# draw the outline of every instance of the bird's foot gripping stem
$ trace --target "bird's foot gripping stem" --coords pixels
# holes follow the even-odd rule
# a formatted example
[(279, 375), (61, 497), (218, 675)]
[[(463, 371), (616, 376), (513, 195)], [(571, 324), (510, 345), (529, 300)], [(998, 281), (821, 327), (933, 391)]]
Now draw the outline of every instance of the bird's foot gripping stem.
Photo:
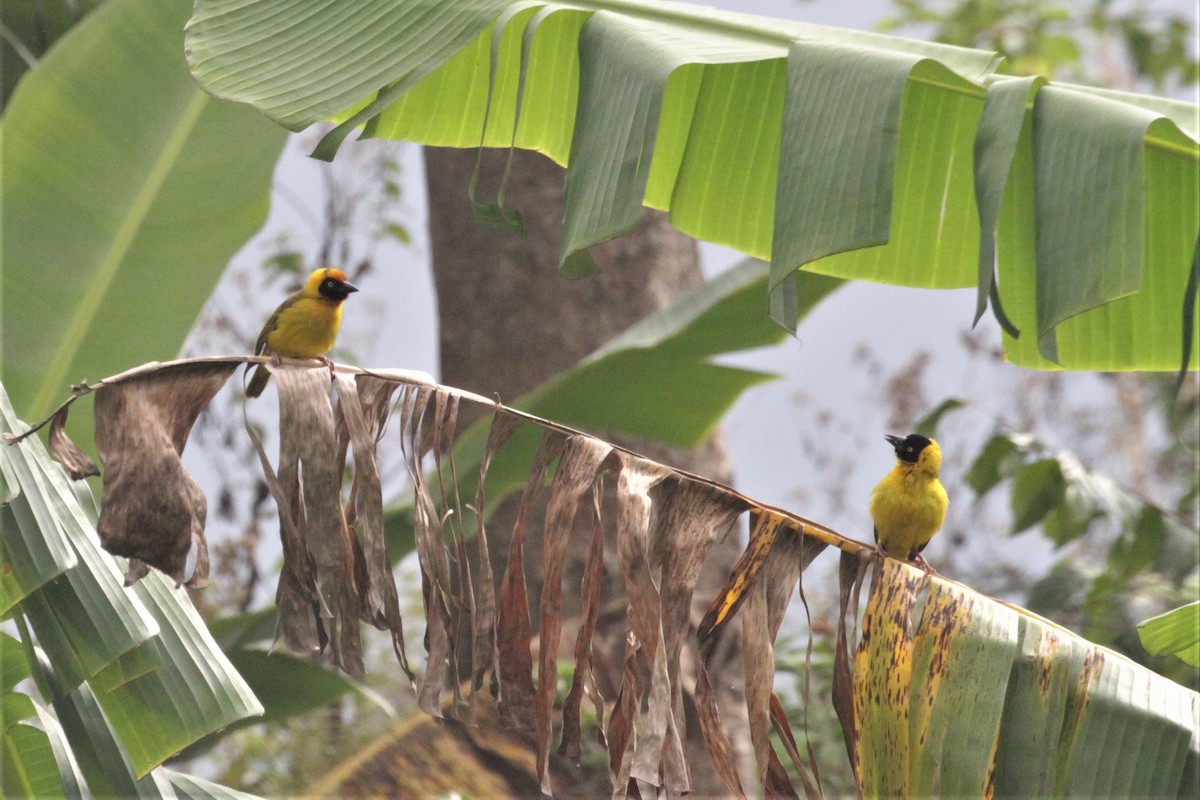
[(331, 383), (333, 383), (336, 379), (336, 366), (334, 362), (325, 356), (322, 355), (317, 357), (320, 362), (329, 370)]
[[(940, 575), (935, 568), (932, 567), (922, 554), (916, 553), (907, 561), (930, 575)], [(877, 559), (881, 561), (886, 558), (891, 557), (879, 544), (874, 545), (874, 554)]]
[(916, 553), (911, 559), (914, 564), (927, 573), (931, 575), (939, 574), (920, 553)]

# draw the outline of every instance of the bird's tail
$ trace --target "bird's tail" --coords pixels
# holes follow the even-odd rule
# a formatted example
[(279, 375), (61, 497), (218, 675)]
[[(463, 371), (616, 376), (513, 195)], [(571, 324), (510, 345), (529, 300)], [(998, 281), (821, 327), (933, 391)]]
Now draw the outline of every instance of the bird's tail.
[(254, 398), (260, 396), (269, 381), (271, 374), (264, 364), (259, 364), (252, 377), (246, 392), (247, 397)]

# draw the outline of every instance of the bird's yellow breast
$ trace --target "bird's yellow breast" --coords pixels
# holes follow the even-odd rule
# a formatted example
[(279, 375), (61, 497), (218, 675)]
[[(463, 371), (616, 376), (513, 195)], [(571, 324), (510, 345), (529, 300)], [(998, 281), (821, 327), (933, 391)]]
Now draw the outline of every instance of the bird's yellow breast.
[(897, 466), (891, 470), (875, 488), (871, 496), (870, 511), (875, 525), (877, 542), (889, 555), (907, 560), (918, 553), (943, 524), (948, 506), (948, 496), (938, 478), (915, 470)]
[(280, 310), (274, 328), (267, 333), (267, 349), (284, 357), (301, 358), (316, 358), (330, 352), (335, 342), (342, 315), (341, 303), (334, 303), (322, 298), (298, 297)]

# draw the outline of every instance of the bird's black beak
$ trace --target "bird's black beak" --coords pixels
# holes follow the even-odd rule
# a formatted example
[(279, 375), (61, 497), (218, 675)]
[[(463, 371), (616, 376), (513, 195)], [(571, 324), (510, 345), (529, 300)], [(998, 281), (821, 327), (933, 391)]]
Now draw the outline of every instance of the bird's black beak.
[(340, 284), (343, 291), (347, 293), (352, 293), (359, 291), (359, 289), (350, 283), (346, 281), (342, 281)]
[(899, 448), (900, 445), (905, 441), (904, 437), (895, 436), (893, 435), (885, 435), (885, 439), (895, 448)]

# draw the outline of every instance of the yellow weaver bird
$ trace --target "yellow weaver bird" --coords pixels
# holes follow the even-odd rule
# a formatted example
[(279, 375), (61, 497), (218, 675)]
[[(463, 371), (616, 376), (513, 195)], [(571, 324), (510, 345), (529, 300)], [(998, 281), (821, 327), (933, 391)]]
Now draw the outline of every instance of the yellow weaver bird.
[(948, 496), (939, 478), (942, 455), (938, 442), (916, 433), (903, 438), (890, 435), (884, 437), (895, 449), (896, 464), (873, 490), (869, 506), (874, 525), (877, 548), (894, 557), (914, 561), (926, 570), (933, 570), (920, 553), (943, 524), (948, 506)]
[[(272, 354), (273, 358), (321, 358), (333, 348), (342, 317), (342, 304), (351, 293), (359, 290), (347, 281), (345, 273), (338, 269), (324, 268), (311, 272), (302, 289), (285, 300), (268, 319), (259, 336), (255, 348), (255, 355)], [(258, 397), (267, 385), (271, 374), (264, 364), (260, 364), (255, 371), (246, 392), (248, 397)]]

